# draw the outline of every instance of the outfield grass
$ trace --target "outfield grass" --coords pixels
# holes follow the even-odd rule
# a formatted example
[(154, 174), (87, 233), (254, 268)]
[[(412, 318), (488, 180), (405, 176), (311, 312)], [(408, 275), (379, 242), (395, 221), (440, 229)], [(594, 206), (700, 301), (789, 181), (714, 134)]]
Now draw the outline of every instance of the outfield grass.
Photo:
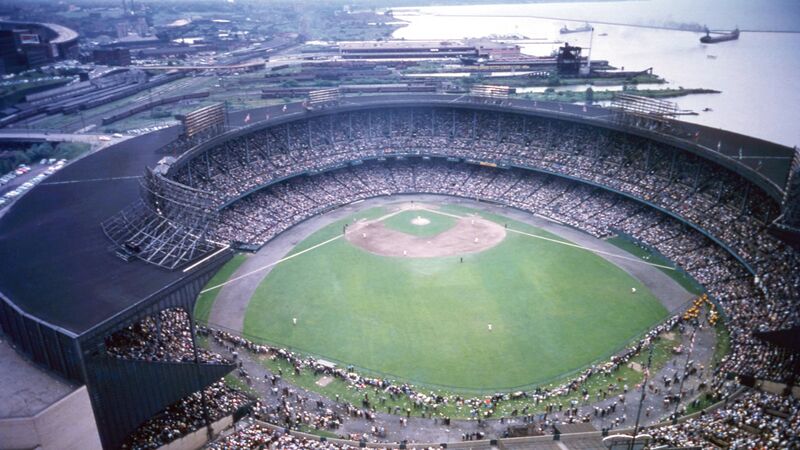
[[(431, 237), (441, 233), (453, 227), (457, 223), (455, 218), (425, 211), (413, 210), (406, 210), (390, 217), (383, 221), (384, 226), (394, 230), (420, 237)], [(411, 221), (418, 217), (429, 220), (429, 223), (423, 226), (413, 224)]]
[[(579, 249), (511, 233), (501, 244), (484, 252), (457, 257), (416, 259), (392, 258), (370, 254), (339, 239), (275, 267), (254, 294), (244, 320), (244, 333), (260, 340), (421, 385), (448, 386), (454, 390), (507, 390), (546, 383), (610, 355), (666, 316), (667, 311), (643, 284), (601, 257)], [(353, 221), (351, 217), (327, 226), (297, 245), (296, 252), (341, 234), (342, 224)], [(501, 221), (516, 229), (553, 238), (557, 237), (542, 230), (501, 216), (481, 214), (488, 219)], [(355, 215), (374, 219), (386, 213), (379, 207)], [(467, 211), (447, 207), (447, 211)]]
[[(631, 254), (649, 262), (656, 264), (674, 267), (674, 262), (659, 254), (653, 252), (622, 236), (615, 236), (605, 240), (608, 242), (622, 249)], [(698, 295), (704, 293), (705, 289), (699, 283), (686, 273), (680, 270), (674, 270), (659, 267), (660, 270), (672, 278), (689, 292)]]
[[(232, 275), (246, 259), (246, 255), (240, 253), (233, 256), (233, 258), (224, 265), (209, 281), (203, 289), (218, 285), (228, 280)], [(211, 309), (220, 289), (216, 289), (199, 295), (195, 305), (195, 319), (205, 323), (208, 321)]]

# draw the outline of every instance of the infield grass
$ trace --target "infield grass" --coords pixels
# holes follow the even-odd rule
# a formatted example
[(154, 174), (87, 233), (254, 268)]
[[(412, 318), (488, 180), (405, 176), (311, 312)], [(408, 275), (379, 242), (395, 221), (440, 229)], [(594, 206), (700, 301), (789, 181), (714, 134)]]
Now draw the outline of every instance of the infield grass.
[[(388, 228), (418, 237), (432, 237), (453, 227), (457, 223), (455, 218), (420, 210), (406, 210), (387, 218), (383, 222), (384, 226)], [(412, 221), (417, 218), (429, 221), (428, 225), (416, 225)]]
[[(243, 331), (252, 338), (362, 369), (366, 372), (423, 385), (445, 387), (452, 390), (512, 390), (556, 380), (618, 350), (668, 315), (666, 310), (642, 283), (605, 259), (584, 250), (509, 232), (502, 243), (484, 252), (453, 257), (413, 259), (385, 257), (371, 254), (339, 239), (276, 266), (257, 289), (246, 312)], [(293, 253), (341, 234), (342, 225), (351, 218), (326, 226), (299, 244)], [(485, 218), (508, 224), (509, 228), (557, 239), (563, 239), (538, 228), (502, 217), (481, 213)], [(375, 218), (387, 213), (374, 208), (355, 216)], [(469, 209), (446, 207), (447, 212), (477, 212)]]

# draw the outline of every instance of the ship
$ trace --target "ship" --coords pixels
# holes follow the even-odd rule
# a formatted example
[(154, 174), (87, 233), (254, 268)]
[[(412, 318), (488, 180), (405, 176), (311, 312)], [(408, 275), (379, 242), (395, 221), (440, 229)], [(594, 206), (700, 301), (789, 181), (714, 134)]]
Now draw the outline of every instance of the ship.
[(560, 30), (560, 34), (565, 34), (583, 32), (591, 31), (592, 27), (587, 23), (586, 23), (581, 27), (580, 27), (573, 29), (569, 29), (565, 24)]
[(732, 31), (728, 33), (720, 33), (715, 36), (710, 36), (710, 31), (706, 27), (706, 35), (700, 38), (700, 42), (707, 44), (723, 42), (733, 40), (737, 40), (739, 37), (739, 29), (737, 28)]

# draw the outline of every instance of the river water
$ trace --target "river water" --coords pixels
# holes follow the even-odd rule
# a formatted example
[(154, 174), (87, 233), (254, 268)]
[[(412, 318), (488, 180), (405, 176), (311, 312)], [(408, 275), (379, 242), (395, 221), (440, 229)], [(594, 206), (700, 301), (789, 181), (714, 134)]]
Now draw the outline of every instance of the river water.
[[(524, 53), (542, 56), (548, 55), (560, 45), (552, 42), (560, 40), (588, 48), (591, 40), (591, 58), (608, 60), (614, 66), (628, 70), (642, 70), (652, 67), (654, 72), (668, 81), (668, 86), (716, 89), (723, 93), (686, 96), (672, 99), (680, 108), (698, 112), (699, 116), (682, 116), (681, 119), (751, 135), (790, 146), (800, 145), (800, 89), (797, 85), (800, 65), (800, 1), (790, 0), (743, 1), (739, 0), (651, 0), (631, 1), (477, 5), (393, 9), (396, 17), (408, 22), (408, 26), (398, 29), (394, 34), (395, 39), (454, 39), (495, 35), (522, 35), (539, 42), (521, 44)], [(708, 25), (711, 29), (731, 29), (737, 26), (743, 30), (739, 40), (707, 45), (698, 42), (703, 33), (627, 26), (632, 25), (676, 27), (676, 24)], [(558, 30), (563, 26), (574, 28), (581, 26), (585, 20), (595, 28), (594, 38), (587, 32), (561, 35)], [(791, 34), (766, 31), (796, 31)]]

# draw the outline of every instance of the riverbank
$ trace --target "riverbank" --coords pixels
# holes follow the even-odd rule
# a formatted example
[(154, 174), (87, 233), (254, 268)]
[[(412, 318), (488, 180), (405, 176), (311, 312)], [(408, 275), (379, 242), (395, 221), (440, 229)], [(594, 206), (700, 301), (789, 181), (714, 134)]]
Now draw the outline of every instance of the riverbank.
[(722, 92), (711, 89), (697, 88), (636, 89), (629, 89), (621, 91), (603, 90), (594, 90), (590, 88), (584, 91), (557, 91), (554, 89), (550, 88), (544, 92), (538, 93), (529, 93), (519, 94), (519, 97), (533, 100), (563, 102), (571, 103), (611, 101), (620, 92), (649, 98), (660, 99), (673, 98), (697, 94), (718, 94)]

